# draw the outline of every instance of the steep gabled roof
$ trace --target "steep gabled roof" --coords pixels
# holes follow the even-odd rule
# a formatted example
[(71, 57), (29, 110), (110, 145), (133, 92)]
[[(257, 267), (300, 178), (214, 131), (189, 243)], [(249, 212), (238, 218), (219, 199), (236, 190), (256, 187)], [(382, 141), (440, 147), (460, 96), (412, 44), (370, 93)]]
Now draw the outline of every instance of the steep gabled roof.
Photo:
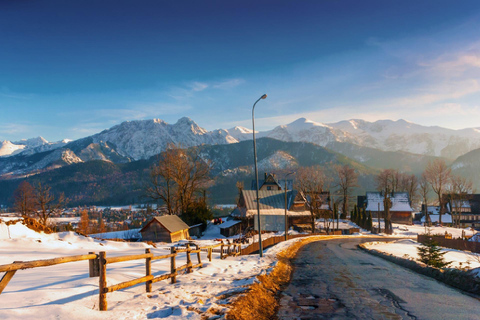
[[(285, 191), (279, 190), (259, 190), (259, 207), (262, 215), (275, 215), (284, 214), (285, 208)], [(258, 214), (257, 213), (256, 190), (242, 190), (241, 198), (245, 204), (245, 207), (238, 208), (231, 214), (236, 217), (246, 217)], [(287, 191), (287, 205), (288, 215), (300, 215), (309, 214), (309, 212), (303, 212), (288, 211), (293, 206), (297, 191), (293, 190), (294, 191)]]
[(146, 225), (142, 228), (140, 232), (144, 231), (145, 228), (155, 221), (162, 225), (163, 227), (171, 233), (187, 229), (190, 227), (177, 216), (175, 215), (164, 215), (166, 216), (161, 216), (155, 217)]

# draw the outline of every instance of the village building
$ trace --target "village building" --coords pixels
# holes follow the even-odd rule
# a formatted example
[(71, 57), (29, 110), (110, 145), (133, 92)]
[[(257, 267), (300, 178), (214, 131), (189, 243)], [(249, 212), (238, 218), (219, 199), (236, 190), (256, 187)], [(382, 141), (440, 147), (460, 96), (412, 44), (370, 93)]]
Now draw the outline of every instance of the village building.
[[(468, 227), (476, 228), (480, 227), (480, 194), (468, 194), (460, 196), (452, 195), (443, 195), (446, 204), (444, 212), (451, 214), (454, 222), (458, 221), (459, 227), (465, 228)], [(443, 222), (444, 215), (442, 215), (442, 224)]]
[[(262, 230), (271, 231), (281, 231), (285, 229), (285, 191), (279, 190), (261, 190), (259, 193), (259, 206)], [(237, 208), (232, 213), (233, 217), (243, 221), (245, 227), (249, 227), (253, 226), (258, 229), (256, 216), (257, 214), (257, 205), (256, 190), (242, 190)], [(305, 202), (300, 195), (297, 198), (298, 192), (294, 190), (287, 191), (287, 213), (288, 225), (309, 223), (310, 211), (305, 207)]]
[[(259, 190), (284, 190), (285, 188), (285, 181), (287, 186), (287, 190), (293, 190), (293, 180), (278, 180), (276, 179), (276, 175), (272, 173), (265, 173), (264, 175), (264, 179), (259, 179), (259, 186), (260, 186)], [(252, 190), (256, 190), (256, 180), (252, 180), (251, 187)]]
[(220, 234), (221, 234), (226, 237), (230, 237), (234, 235), (238, 234), (242, 232), (242, 221), (238, 220), (229, 220), (219, 225), (220, 230)]
[(189, 226), (184, 222), (176, 215), (167, 215), (155, 217), (146, 224), (140, 231), (143, 241), (164, 242), (170, 243), (188, 239), (189, 237)]
[[(413, 210), (411, 207), (409, 197), (407, 192), (397, 192), (389, 195), (388, 197), (391, 202), (390, 215), (391, 213), (391, 223), (412, 224), (413, 219), (412, 216)], [(367, 192), (365, 196), (359, 196), (357, 199), (357, 206), (360, 208), (365, 207), (366, 211), (370, 211), (373, 218), (378, 218), (379, 214), (382, 219), (385, 213), (384, 208), (384, 194), (381, 192)]]

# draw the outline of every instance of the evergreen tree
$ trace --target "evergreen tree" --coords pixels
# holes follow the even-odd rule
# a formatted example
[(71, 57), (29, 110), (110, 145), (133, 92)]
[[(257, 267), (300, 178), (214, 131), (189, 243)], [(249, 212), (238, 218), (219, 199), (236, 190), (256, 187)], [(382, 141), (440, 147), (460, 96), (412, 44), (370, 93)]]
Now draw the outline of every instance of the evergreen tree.
[(368, 212), (367, 224), (366, 229), (370, 231), (372, 230), (373, 226), (373, 220), (372, 215), (370, 209)]
[(362, 209), (362, 219), (361, 224), (362, 228), (366, 229), (367, 227), (365, 226), (367, 226), (366, 222), (367, 220), (367, 216), (366, 211), (364, 206)]
[(449, 265), (452, 262), (447, 262), (443, 259), (446, 252), (441, 252), (441, 249), (432, 237), (428, 237), (426, 241), (421, 246), (417, 248), (419, 257), (420, 257), (419, 261), (431, 266), (439, 268), (443, 268)]

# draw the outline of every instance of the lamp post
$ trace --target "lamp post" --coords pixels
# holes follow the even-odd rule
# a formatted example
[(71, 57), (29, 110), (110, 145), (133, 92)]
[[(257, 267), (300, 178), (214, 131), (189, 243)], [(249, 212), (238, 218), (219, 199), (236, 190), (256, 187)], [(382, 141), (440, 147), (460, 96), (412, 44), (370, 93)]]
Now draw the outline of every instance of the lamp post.
[(288, 225), (287, 208), (287, 177), (290, 175), (295, 173), (296, 172), (291, 172), (285, 175), (285, 241), (289, 240), (288, 239)]
[(264, 94), (253, 104), (252, 113), (253, 138), (254, 158), (255, 171), (256, 183), (256, 190), (257, 212), (258, 229), (259, 233), (259, 254), (261, 258), (263, 255), (263, 250), (261, 236), (261, 223), (260, 219), (259, 198), (259, 183), (258, 179), (257, 160), (256, 147), (255, 132), (254, 111), (256, 104), (262, 99), (266, 99), (267, 95), (265, 94)]

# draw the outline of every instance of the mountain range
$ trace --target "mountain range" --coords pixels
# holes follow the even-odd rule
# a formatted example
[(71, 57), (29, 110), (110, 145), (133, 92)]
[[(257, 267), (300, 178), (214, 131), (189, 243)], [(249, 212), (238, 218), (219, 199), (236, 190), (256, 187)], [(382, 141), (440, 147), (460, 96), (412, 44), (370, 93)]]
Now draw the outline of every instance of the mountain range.
[[(373, 122), (358, 120), (341, 121), (336, 123), (324, 124), (301, 118), (294, 122), (257, 133), (257, 140), (264, 141), (258, 151), (259, 168), (279, 170), (305, 165), (328, 163), (348, 163), (361, 169), (367, 175), (373, 175), (375, 170), (389, 168), (417, 174), (423, 171), (427, 163), (437, 157), (443, 158), (456, 171), (464, 175), (472, 175), (471, 170), (480, 169), (476, 161), (480, 156), (480, 130), (476, 128), (455, 130), (438, 127), (426, 127), (403, 120), (384, 120)], [(72, 141), (49, 142), (41, 137), (13, 142), (3, 141), (0, 145), (0, 180), (7, 180), (25, 178), (39, 175), (39, 179), (60, 168), (68, 167), (92, 170), (94, 164), (101, 168), (116, 168), (115, 173), (129, 167), (138, 167), (139, 163), (151, 164), (154, 158), (171, 144), (186, 147), (201, 146), (203, 155), (214, 163), (214, 173), (230, 184), (228, 177), (244, 176), (250, 173), (253, 162), (252, 146), (247, 140), (252, 140), (252, 130), (242, 127), (209, 131), (199, 126), (191, 119), (184, 117), (171, 125), (160, 119), (127, 121), (91, 136)], [(276, 141), (286, 142), (281, 147)], [(57, 180), (61, 175), (54, 173)], [(314, 160), (306, 161), (309, 156)]]
[[(210, 145), (230, 144), (252, 139), (252, 131), (243, 127), (210, 131), (200, 127), (191, 119), (186, 117), (179, 119), (174, 125), (158, 119), (134, 121), (127, 121), (91, 136), (73, 141), (65, 140), (51, 143), (40, 137), (16, 142), (2, 141), (0, 149), (0, 177), (17, 177), (46, 171), (70, 164), (95, 160), (110, 161), (114, 163), (124, 163), (148, 158), (165, 150), (170, 143), (186, 147), (191, 147), (205, 144)], [(307, 142), (322, 146), (350, 157), (359, 162), (382, 168), (379, 158), (391, 158), (395, 163), (407, 157), (422, 162), (430, 157), (443, 157), (451, 162), (460, 156), (480, 147), (480, 130), (477, 128), (454, 130), (438, 127), (427, 127), (400, 120), (396, 121), (386, 120), (371, 122), (360, 120), (341, 121), (336, 123), (323, 124), (301, 118), (289, 124), (278, 126), (271, 130), (257, 133), (258, 138), (266, 137), (289, 142)], [(397, 167), (404, 170), (419, 171), (398, 164)]]

